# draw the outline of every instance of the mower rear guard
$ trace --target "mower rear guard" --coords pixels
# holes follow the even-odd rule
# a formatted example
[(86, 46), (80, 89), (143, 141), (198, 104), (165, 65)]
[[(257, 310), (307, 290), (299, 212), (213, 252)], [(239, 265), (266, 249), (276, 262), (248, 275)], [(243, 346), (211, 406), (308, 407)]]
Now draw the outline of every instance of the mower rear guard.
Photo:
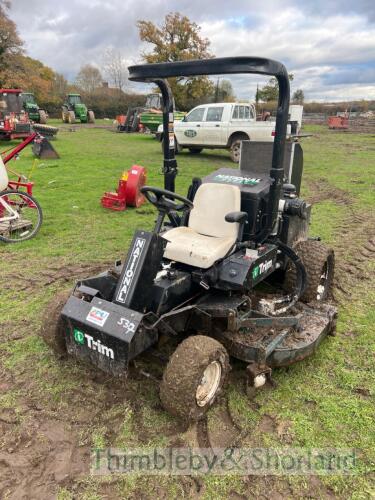
[(42, 138), (35, 139), (33, 143), (32, 150), (35, 156), (41, 159), (56, 159), (60, 158), (58, 154), (52, 145), (46, 137), (40, 137)]
[(336, 308), (328, 304), (306, 305), (299, 302), (296, 307), (297, 311), (296, 318), (298, 322), (296, 327), (290, 327), (280, 324), (278, 327), (278, 321), (282, 322), (282, 317), (272, 317), (272, 328), (268, 326), (255, 327), (254, 331), (216, 331), (213, 336), (226, 347), (230, 355), (248, 363), (254, 363), (272, 368), (286, 366), (302, 360), (314, 353), (324, 338), (329, 334), (334, 334), (337, 314)]

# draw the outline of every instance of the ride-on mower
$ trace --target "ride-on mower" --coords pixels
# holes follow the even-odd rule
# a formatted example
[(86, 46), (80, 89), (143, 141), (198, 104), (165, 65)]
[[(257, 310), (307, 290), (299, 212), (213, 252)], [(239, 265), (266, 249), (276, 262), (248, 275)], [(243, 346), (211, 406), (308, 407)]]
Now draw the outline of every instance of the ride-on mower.
[[(289, 82), (287, 70), (280, 62), (250, 56), (134, 66), (129, 68), (130, 80), (158, 84), (163, 96), (164, 154), (164, 188), (144, 186), (141, 191), (159, 212), (153, 231), (137, 230), (123, 264), (117, 263), (113, 269), (78, 282), (67, 300), (58, 296), (48, 310), (40, 334), (59, 355), (70, 354), (114, 376), (125, 376), (133, 359), (150, 348), (154, 349), (173, 338), (179, 342), (165, 369), (160, 389), (161, 402), (169, 412), (186, 420), (196, 420), (202, 418), (221, 390), (229, 370), (229, 354), (247, 364), (247, 387), (251, 394), (267, 382), (272, 383), (271, 372), (274, 367), (285, 366), (301, 360), (312, 354), (326, 335), (334, 333), (336, 309), (327, 303), (333, 278), (334, 254), (317, 239), (307, 237), (311, 206), (298, 197), (302, 171), (302, 151), (299, 144), (289, 148), (289, 162), (285, 158), (289, 97)], [(221, 169), (202, 179), (194, 179), (185, 198), (175, 192), (176, 163), (173, 123), (173, 101), (167, 78), (224, 74), (247, 73), (275, 76), (278, 80), (279, 90), (275, 139), (272, 147), (272, 160), (254, 162), (245, 144), (242, 149), (240, 169)]]

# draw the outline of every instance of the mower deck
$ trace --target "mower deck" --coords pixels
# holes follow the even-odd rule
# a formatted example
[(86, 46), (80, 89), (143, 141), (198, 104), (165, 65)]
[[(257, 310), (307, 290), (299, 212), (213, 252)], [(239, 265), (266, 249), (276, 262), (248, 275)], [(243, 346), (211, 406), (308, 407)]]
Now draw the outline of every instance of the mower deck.
[[(334, 334), (335, 324), (337, 313), (333, 306), (325, 304), (306, 305), (299, 302), (295, 308), (294, 315), (286, 317), (268, 317), (273, 326), (267, 326), (266, 316), (255, 317), (253, 326), (249, 328), (240, 328), (237, 332), (225, 331), (215, 331), (213, 336), (223, 344), (231, 355), (241, 360), (249, 363), (254, 362), (272, 367), (286, 366), (302, 360), (311, 355), (316, 350), (323, 339), (329, 334)], [(294, 318), (296, 324), (288, 327), (287, 322), (292, 323)], [(287, 319), (286, 324), (283, 325), (283, 319)]]

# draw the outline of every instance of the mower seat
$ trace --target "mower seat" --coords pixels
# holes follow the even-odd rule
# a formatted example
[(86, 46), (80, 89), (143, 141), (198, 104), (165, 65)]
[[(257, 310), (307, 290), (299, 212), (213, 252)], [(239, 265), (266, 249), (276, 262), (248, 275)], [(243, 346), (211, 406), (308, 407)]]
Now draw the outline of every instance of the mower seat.
[(0, 192), (6, 189), (8, 185), (8, 180), (9, 182), (7, 171), (2, 159), (0, 155)]
[(226, 222), (225, 217), (228, 213), (241, 211), (241, 197), (240, 190), (237, 186), (215, 183), (203, 183), (197, 191), (194, 200), (194, 207), (190, 213), (188, 227), (179, 227), (171, 229), (162, 235), (168, 242), (163, 256), (170, 260), (205, 269), (209, 268), (218, 260), (226, 256), (236, 242), (238, 236), (239, 224)]

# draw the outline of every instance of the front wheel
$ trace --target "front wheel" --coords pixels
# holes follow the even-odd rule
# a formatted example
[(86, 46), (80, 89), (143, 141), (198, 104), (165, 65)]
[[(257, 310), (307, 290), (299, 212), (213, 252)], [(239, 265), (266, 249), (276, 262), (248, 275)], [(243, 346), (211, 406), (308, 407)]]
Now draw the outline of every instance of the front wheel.
[(42, 124), (46, 124), (47, 122), (47, 113), (43, 110), (39, 110), (39, 123)]
[(76, 117), (74, 111), (69, 111), (68, 114), (68, 123), (70, 124), (74, 124), (76, 121)]
[(229, 357), (225, 348), (218, 341), (206, 336), (198, 335), (189, 337), (181, 343), (171, 357), (164, 373), (160, 389), (160, 399), (165, 409), (170, 413), (187, 421), (196, 421), (201, 419), (212, 405), (220, 392), (230, 369), (229, 362)]
[(38, 202), (31, 196), (24, 192), (14, 190), (0, 193), (0, 240), (9, 243), (16, 243), (28, 240), (35, 236), (39, 230), (41, 226), (43, 218), (42, 210)]
[(65, 356), (67, 352), (65, 339), (64, 326), (61, 316), (62, 310), (70, 296), (71, 292), (60, 292), (51, 300), (45, 310), (40, 331), (40, 335), (47, 344), (57, 356), (61, 357)]

